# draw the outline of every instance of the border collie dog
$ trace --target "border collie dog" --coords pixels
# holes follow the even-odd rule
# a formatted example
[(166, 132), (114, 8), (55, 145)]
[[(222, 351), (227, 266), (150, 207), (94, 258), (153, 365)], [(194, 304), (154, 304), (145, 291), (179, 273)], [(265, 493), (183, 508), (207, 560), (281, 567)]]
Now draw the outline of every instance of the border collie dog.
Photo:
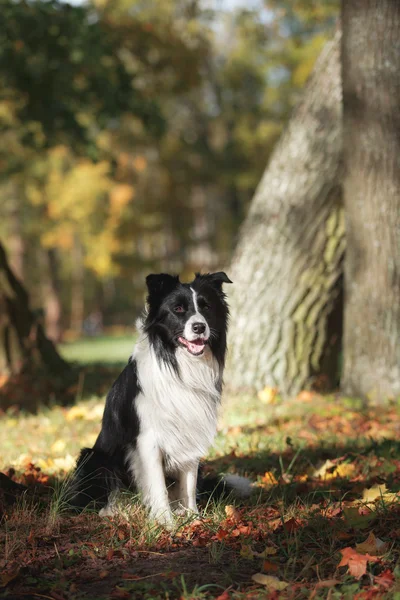
[[(225, 358), (228, 319), (229, 311), (221, 284), (232, 283), (224, 272), (210, 274), (197, 274), (192, 283), (181, 283), (179, 277), (166, 274), (149, 275), (146, 279), (148, 294), (146, 311), (138, 322), (139, 338), (128, 364), (113, 385), (107, 397), (100, 433), (93, 449), (83, 449), (80, 455), (73, 481), (73, 505), (80, 509), (93, 500), (102, 508), (99, 515), (113, 515), (116, 494), (119, 488), (126, 486), (136, 488), (153, 518), (169, 528), (173, 523), (173, 512), (197, 511), (196, 499), (197, 479), (200, 458), (205, 455), (215, 437)], [(244, 485), (232, 479), (231, 487)]]

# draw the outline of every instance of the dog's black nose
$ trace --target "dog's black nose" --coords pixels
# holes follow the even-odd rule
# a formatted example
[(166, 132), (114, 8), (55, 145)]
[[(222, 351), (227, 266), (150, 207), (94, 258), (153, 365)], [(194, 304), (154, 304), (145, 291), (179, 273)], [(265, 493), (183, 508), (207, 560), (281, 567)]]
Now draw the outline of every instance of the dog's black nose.
[(204, 323), (200, 322), (196, 322), (192, 324), (192, 328), (193, 332), (197, 334), (201, 334), (205, 332), (206, 327)]

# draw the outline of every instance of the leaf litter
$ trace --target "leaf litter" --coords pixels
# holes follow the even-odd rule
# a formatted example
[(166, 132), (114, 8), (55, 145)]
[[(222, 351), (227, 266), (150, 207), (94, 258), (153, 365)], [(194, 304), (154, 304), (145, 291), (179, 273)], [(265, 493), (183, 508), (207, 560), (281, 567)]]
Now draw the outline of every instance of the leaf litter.
[(30, 418), (14, 412), (5, 413), (0, 424), (0, 438), (7, 439), (9, 450), (1, 456), (3, 473), (29, 488), (10, 503), (0, 489), (0, 509), (5, 529), (1, 534), (0, 587), (11, 595), (28, 594), (66, 600), (84, 597), (107, 598), (192, 599), (199, 598), (241, 599), (262, 598), (326, 598), (333, 588), (339, 596), (370, 598), (398, 589), (395, 566), (400, 559), (397, 541), (400, 535), (400, 430), (399, 407), (394, 402), (385, 409), (366, 409), (352, 400), (304, 392), (290, 403), (282, 403), (276, 391), (266, 389), (260, 398), (227, 398), (225, 413), (216, 445), (205, 465), (205, 470), (213, 473), (232, 472), (247, 476), (254, 482), (254, 496), (244, 503), (203, 502), (204, 515), (197, 519), (182, 519), (172, 534), (148, 522), (142, 508), (132, 499), (122, 501), (118, 517), (101, 521), (93, 511), (74, 516), (59, 509), (54, 515), (54, 489), (72, 468), (79, 448), (94, 439), (98, 430), (103, 401), (93, 400), (81, 402), (70, 408), (55, 407)]

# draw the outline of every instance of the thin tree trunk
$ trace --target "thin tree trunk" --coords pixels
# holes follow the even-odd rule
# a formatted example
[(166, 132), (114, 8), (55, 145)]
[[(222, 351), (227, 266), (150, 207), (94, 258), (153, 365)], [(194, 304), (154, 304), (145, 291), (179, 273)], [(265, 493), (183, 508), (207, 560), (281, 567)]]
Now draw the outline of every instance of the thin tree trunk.
[(42, 286), (43, 290), (43, 298), (45, 309), (45, 318), (46, 334), (49, 339), (56, 343), (60, 342), (62, 335), (61, 320), (62, 312), (62, 308), (60, 296), (60, 288), (58, 276), (58, 266), (56, 253), (54, 249), (49, 249), (45, 250), (40, 250), (43, 264), (43, 273), (44, 273)]
[(12, 188), (14, 191), (14, 196), (12, 200), (8, 221), (9, 221), (10, 229), (8, 237), (9, 241), (8, 246), (9, 246), (10, 264), (13, 271), (18, 278), (22, 281), (24, 280), (25, 252), (25, 244), (22, 235), (22, 227), (21, 220), (22, 218), (19, 194), (19, 186), (12, 184)]
[(400, 109), (400, 3), (394, 0), (347, 0), (342, 3), (343, 36), (342, 55), (344, 103), (344, 150), (345, 172), (344, 187), (347, 245), (345, 273), (345, 306), (344, 367), (343, 387), (348, 393), (371, 398), (377, 401), (400, 395)]
[(293, 395), (305, 386), (313, 376), (323, 373), (333, 380), (338, 374), (339, 331), (334, 331), (333, 324), (341, 322), (341, 278), (344, 247), (344, 221), (341, 200), (341, 154), (342, 150), (340, 52), (340, 35), (339, 31), (320, 56), (302, 99), (278, 144), (257, 190), (242, 230), (229, 275), (234, 282), (230, 296), (231, 315), (229, 354), (225, 382), (234, 389), (247, 388), (258, 390), (265, 386), (278, 387), (283, 395)]
[(71, 296), (71, 329), (76, 333), (81, 334), (83, 329), (84, 309), (84, 275), (83, 248), (78, 236), (76, 236), (73, 251), (72, 277)]

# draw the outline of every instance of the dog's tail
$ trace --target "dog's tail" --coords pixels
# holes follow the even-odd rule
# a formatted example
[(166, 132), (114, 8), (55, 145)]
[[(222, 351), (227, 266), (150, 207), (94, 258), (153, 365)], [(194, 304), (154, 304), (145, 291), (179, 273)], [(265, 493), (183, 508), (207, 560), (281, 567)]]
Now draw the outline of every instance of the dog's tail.
[(76, 468), (69, 487), (68, 499), (68, 503), (73, 510), (80, 511), (90, 504), (94, 504), (97, 509), (106, 505), (109, 497), (112, 492), (119, 489), (122, 485), (120, 469), (117, 461), (104, 452), (98, 449), (84, 448), (81, 452), (77, 461)]
[(231, 474), (227, 474), (222, 476), (204, 475), (200, 469), (198, 480), (199, 500), (210, 499), (215, 499), (231, 497), (233, 499), (243, 500), (250, 497), (253, 492), (252, 484), (250, 480), (242, 476)]

